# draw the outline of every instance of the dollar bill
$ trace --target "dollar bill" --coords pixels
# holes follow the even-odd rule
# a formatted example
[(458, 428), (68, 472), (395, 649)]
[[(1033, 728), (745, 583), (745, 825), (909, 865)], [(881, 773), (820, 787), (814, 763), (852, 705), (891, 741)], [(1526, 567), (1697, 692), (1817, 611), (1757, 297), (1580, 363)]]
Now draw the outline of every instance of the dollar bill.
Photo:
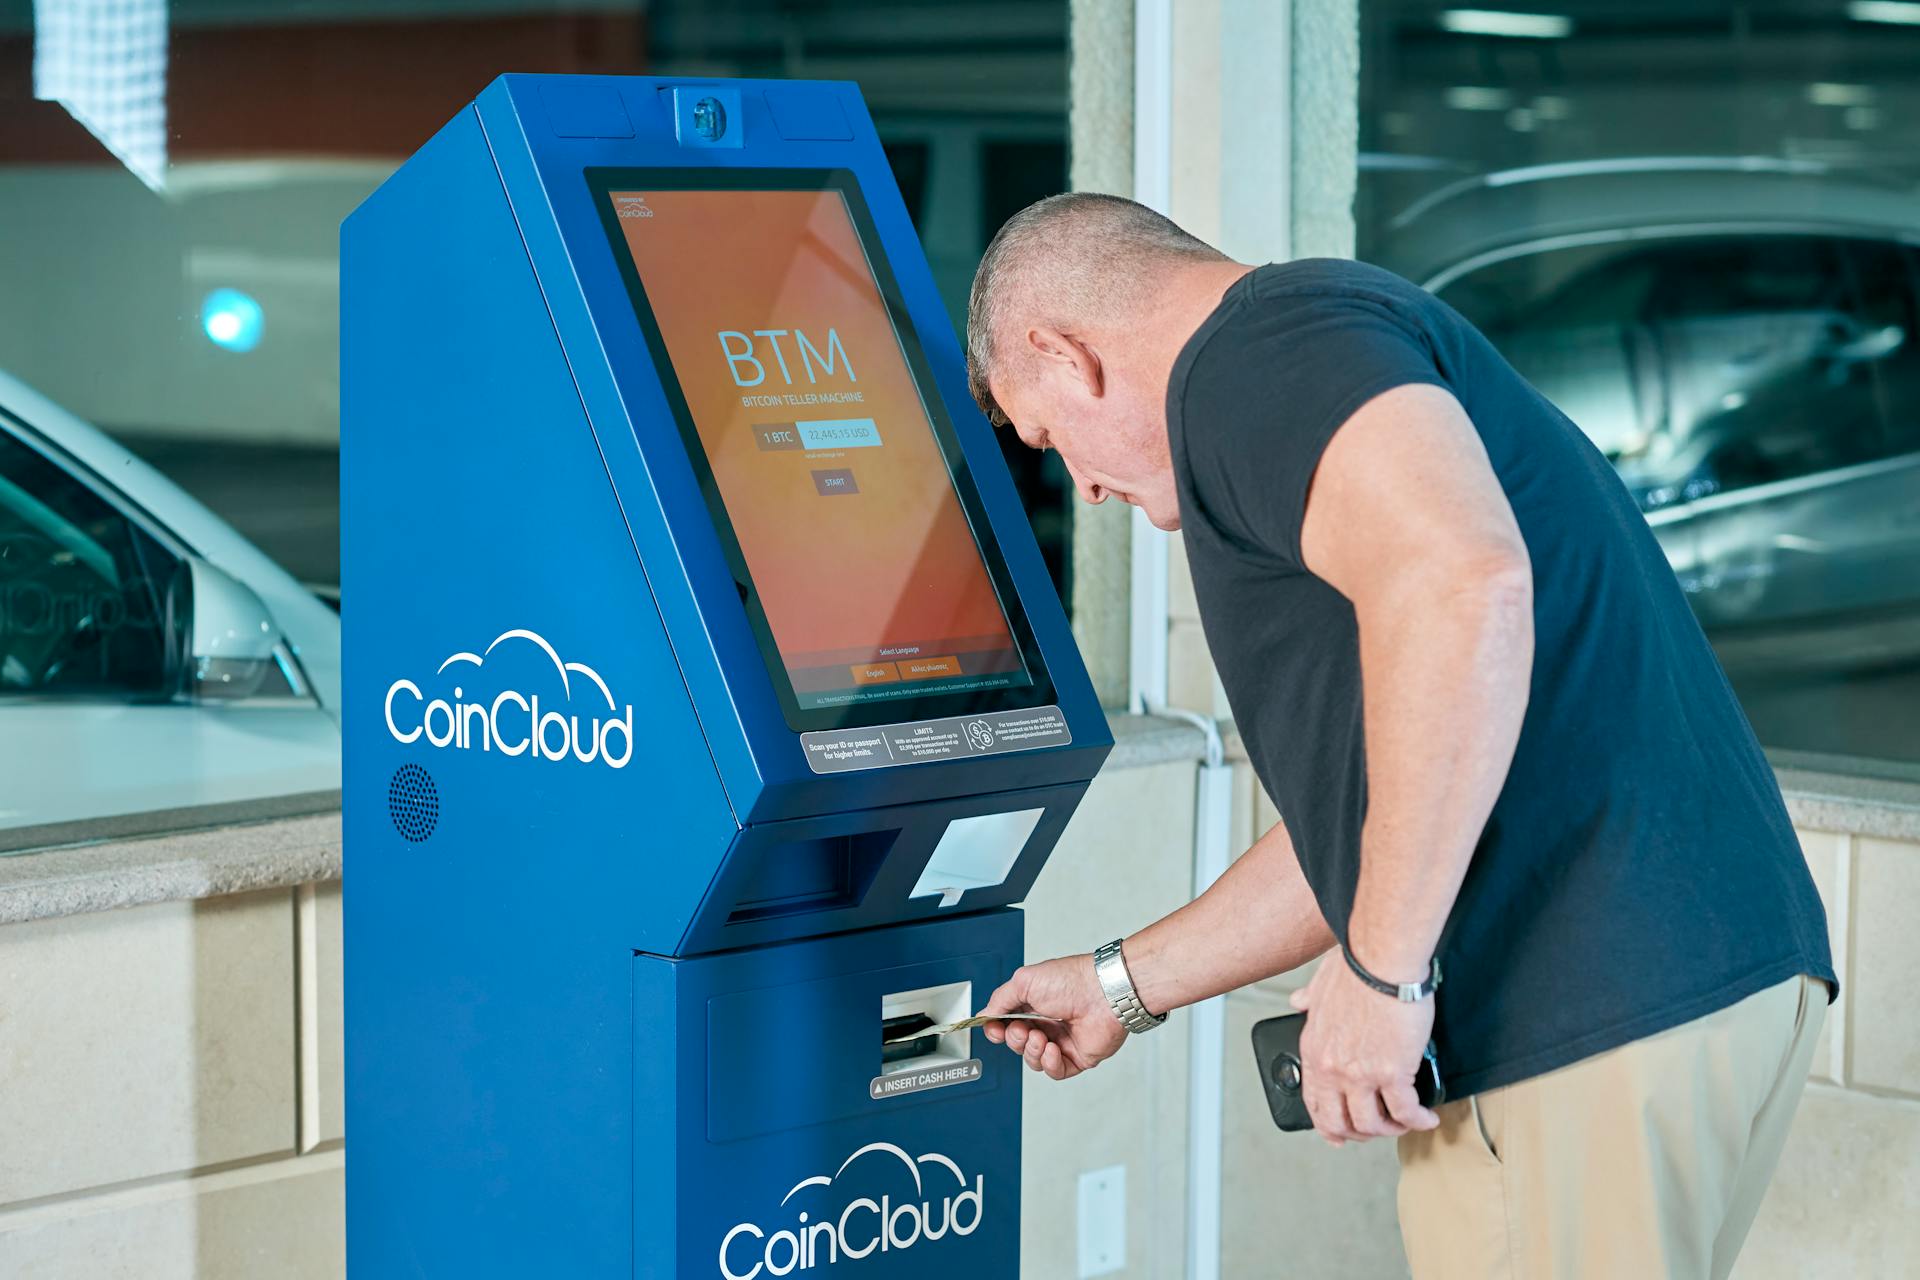
[(1032, 1013), (1009, 1013), (998, 1015), (979, 1014), (959, 1021), (917, 1030), (901, 1031), (882, 1041), (884, 1046), (924, 1038), (944, 1035), (977, 1028), (993, 1021), (1004, 1021), (1019, 1020), (1049, 1023), (1059, 1023), (1060, 1019)]

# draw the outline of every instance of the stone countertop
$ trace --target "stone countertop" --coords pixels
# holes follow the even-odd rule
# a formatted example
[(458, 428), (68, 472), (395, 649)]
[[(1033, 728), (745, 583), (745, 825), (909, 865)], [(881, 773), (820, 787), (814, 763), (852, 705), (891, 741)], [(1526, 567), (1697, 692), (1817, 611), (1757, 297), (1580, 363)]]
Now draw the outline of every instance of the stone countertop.
[[(302, 813), (271, 817), (269, 804), (159, 816), (179, 829), (140, 835), (141, 819), (114, 819), (50, 829), (47, 847), (0, 857), (0, 925), (169, 901), (191, 900), (341, 878), (342, 870), (342, 826), (336, 793), (323, 811), (314, 812), (314, 797), (302, 797)], [(1202, 757), (1205, 739), (1198, 728), (1178, 720), (1117, 715), (1112, 718), (1116, 747), (1104, 768), (1124, 769)]]
[(1879, 838), (1920, 842), (1920, 783), (1782, 767), (1776, 770), (1794, 825), (1805, 830), (1829, 831)]
[(1114, 749), (1104, 765), (1103, 770), (1139, 768), (1178, 760), (1199, 761), (1205, 757), (1206, 735), (1197, 725), (1177, 718), (1109, 713), (1109, 723), (1115, 742)]
[(192, 900), (340, 878), (342, 865), (341, 817), (338, 811), (150, 836), (67, 846), (0, 859), (0, 925), (167, 901)]
[[(193, 900), (340, 878), (342, 871), (342, 821), (337, 807), (323, 812), (212, 823), (170, 833), (132, 836), (111, 825), (100, 838), (76, 840), (37, 852), (0, 857), (0, 925), (169, 901)], [(1801, 828), (1920, 842), (1920, 784), (1782, 768), (1779, 775), (1793, 821)], [(1121, 770), (1204, 758), (1204, 734), (1193, 725), (1172, 718), (1113, 715), (1115, 749), (1104, 768)]]

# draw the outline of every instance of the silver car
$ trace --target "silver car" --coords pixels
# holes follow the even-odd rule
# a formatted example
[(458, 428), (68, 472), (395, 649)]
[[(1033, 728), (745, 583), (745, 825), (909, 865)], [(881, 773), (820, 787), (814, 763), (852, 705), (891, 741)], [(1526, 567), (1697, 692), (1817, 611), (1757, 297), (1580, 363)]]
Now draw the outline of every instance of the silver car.
[(99, 431), (0, 372), (0, 852), (32, 843), (31, 834), (80, 820), (337, 790), (340, 776), (340, 629), (337, 615), (208, 509)]
[(1729, 670), (1775, 671), (1904, 661), (1920, 655), (1920, 255), (1920, 205), (1911, 186), (1852, 178), (1814, 161), (1667, 158), (1542, 166), (1462, 180), (1422, 198), (1393, 220), (1381, 263), (1430, 289), (1477, 324), (1520, 372), (1566, 412), (1612, 460), (1645, 512)]

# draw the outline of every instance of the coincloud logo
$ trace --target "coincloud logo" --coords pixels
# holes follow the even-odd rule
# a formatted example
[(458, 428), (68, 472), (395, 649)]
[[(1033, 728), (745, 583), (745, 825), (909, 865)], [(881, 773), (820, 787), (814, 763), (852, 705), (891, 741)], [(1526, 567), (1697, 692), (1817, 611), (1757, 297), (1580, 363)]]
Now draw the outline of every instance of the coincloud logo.
[[(832, 1266), (843, 1258), (854, 1263), (876, 1253), (896, 1253), (952, 1235), (965, 1238), (979, 1228), (984, 1212), (984, 1177), (977, 1175), (971, 1188), (957, 1163), (937, 1152), (914, 1157), (891, 1143), (872, 1143), (852, 1153), (832, 1176), (816, 1175), (797, 1182), (779, 1204), (790, 1215), (782, 1225), (741, 1222), (726, 1233), (719, 1247), (718, 1264), (722, 1280), (757, 1280)], [(832, 1207), (839, 1199), (815, 1188), (833, 1188), (852, 1166), (870, 1156), (875, 1158), (862, 1167), (889, 1167), (888, 1157), (904, 1166), (913, 1190), (909, 1198), (896, 1202), (891, 1194), (860, 1196), (822, 1214), (817, 1211), (822, 1201)], [(908, 1183), (894, 1179), (902, 1191)]]
[[(499, 635), (480, 653), (456, 652), (439, 665), (435, 675), (474, 683), (477, 691), (470, 695), (463, 684), (454, 684), (451, 698), (429, 698), (413, 680), (393, 681), (385, 696), (385, 722), (391, 736), (403, 744), (425, 739), (434, 748), (484, 751), (556, 762), (572, 760), (620, 769), (629, 764), (633, 749), (633, 711), (631, 703), (619, 708), (604, 679), (586, 664), (564, 661), (549, 642), (534, 632), (514, 628)], [(539, 691), (484, 690), (486, 663), (498, 648), (511, 642), (533, 645), (550, 660), (556, 674), (558, 707), (551, 700), (544, 709)]]

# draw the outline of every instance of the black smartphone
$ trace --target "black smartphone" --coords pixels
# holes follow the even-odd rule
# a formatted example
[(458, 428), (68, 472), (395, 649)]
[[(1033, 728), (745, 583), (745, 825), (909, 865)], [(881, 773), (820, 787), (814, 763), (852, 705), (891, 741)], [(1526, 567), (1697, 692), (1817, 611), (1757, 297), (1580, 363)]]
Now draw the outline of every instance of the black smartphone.
[[(1257, 1022), (1252, 1029), (1252, 1042), (1259, 1076), (1274, 1122), (1280, 1130), (1292, 1132), (1311, 1129), (1314, 1125), (1301, 1091), (1303, 1072), (1300, 1050), (1300, 1039), (1308, 1014), (1294, 1013)], [(1434, 1044), (1429, 1041), (1415, 1077), (1415, 1091), (1421, 1106), (1432, 1107), (1445, 1101), (1445, 1091), (1438, 1072)]]

